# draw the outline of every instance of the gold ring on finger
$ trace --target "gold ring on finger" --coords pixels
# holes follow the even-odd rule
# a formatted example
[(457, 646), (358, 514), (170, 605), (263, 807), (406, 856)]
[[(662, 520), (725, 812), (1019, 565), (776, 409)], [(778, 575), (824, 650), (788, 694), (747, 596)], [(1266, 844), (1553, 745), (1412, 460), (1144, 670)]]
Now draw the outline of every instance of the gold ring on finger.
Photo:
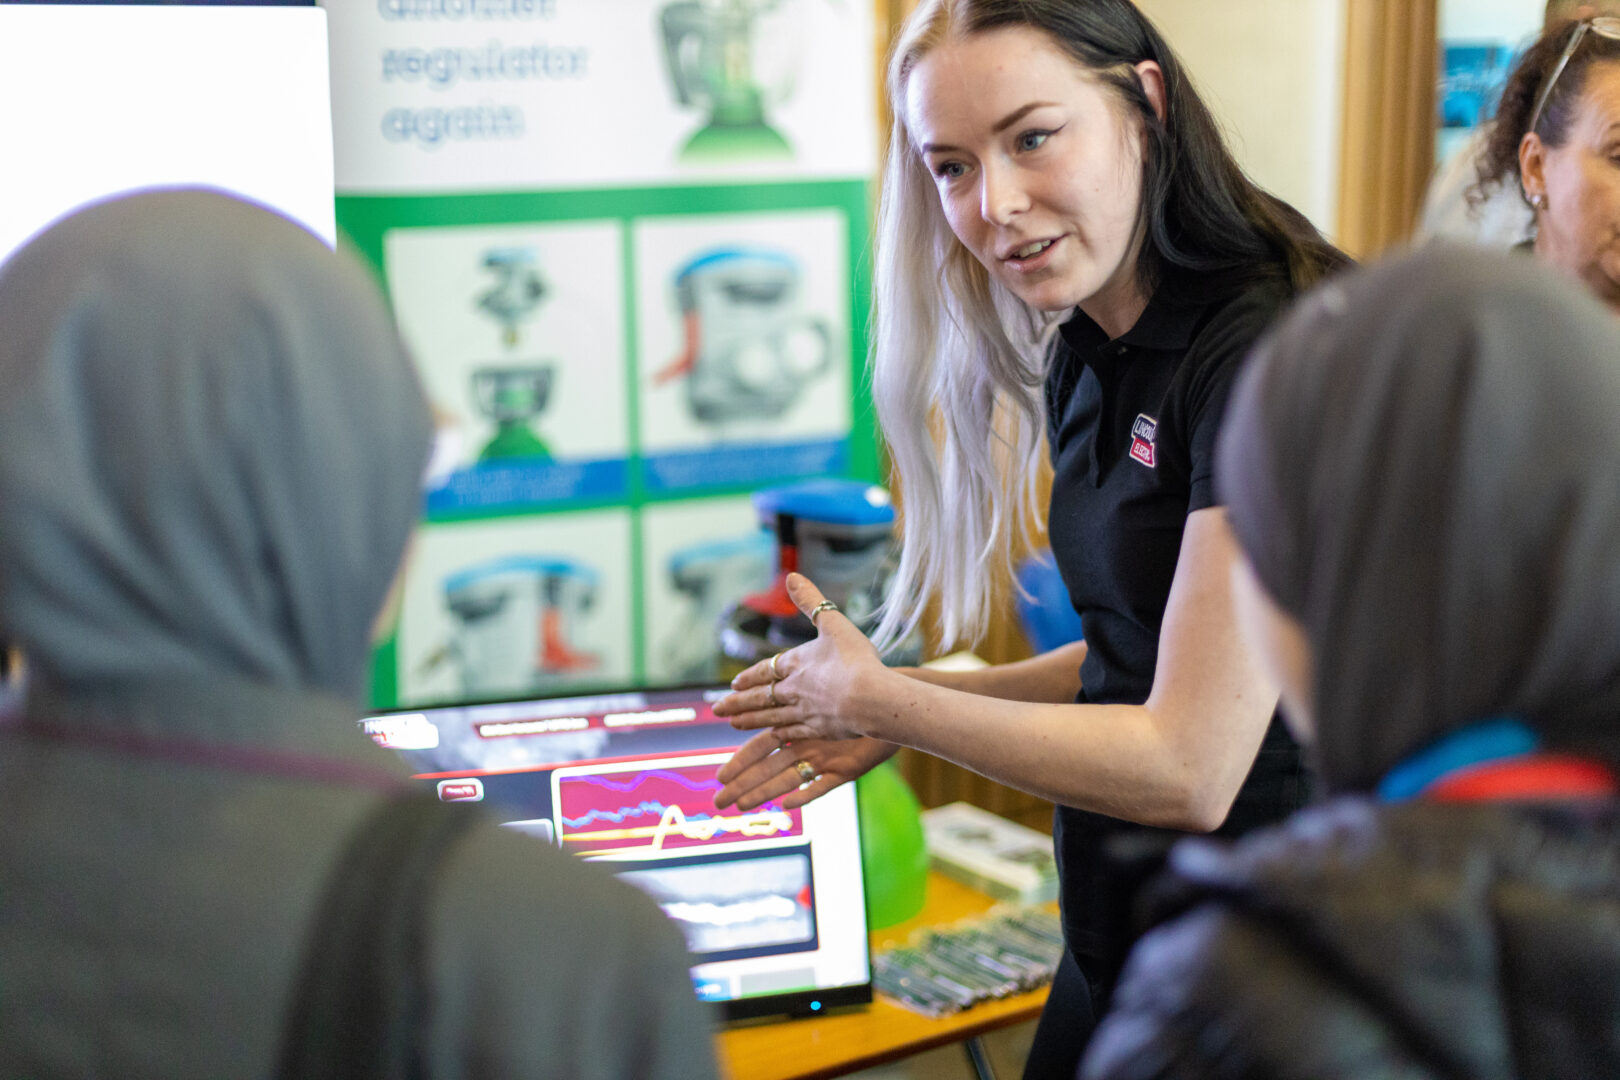
[(801, 779), (802, 783), (808, 784), (816, 779), (819, 774), (814, 767), (810, 763), (803, 759), (798, 759), (792, 764)]
[(772, 682), (780, 681), (783, 676), (779, 673), (777, 665), (778, 658), (782, 655), (780, 652), (772, 655), (769, 659), (769, 665)]
[(777, 698), (775, 689), (777, 681), (773, 680), (769, 685), (769, 697), (768, 701), (769, 705), (773, 709), (779, 707), (779, 703)]

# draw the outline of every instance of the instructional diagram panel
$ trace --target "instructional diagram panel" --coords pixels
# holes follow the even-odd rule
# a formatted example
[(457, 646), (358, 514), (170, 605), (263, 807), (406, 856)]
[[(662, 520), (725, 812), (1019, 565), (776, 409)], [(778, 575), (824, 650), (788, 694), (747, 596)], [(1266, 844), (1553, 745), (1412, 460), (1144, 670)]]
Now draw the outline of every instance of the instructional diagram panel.
[(878, 147), (872, 5), (841, 0), (380, 0), (328, 4), (340, 236), (376, 267), (431, 399), (441, 435), (399, 623), (375, 654), (372, 698), (378, 707), (546, 693), (563, 686), (664, 685), (716, 677), (716, 626), (726, 605), (765, 586), (775, 551), (751, 521), (750, 491), (823, 475), (879, 480), (878, 442), (862, 380), (869, 296), (868, 215)]

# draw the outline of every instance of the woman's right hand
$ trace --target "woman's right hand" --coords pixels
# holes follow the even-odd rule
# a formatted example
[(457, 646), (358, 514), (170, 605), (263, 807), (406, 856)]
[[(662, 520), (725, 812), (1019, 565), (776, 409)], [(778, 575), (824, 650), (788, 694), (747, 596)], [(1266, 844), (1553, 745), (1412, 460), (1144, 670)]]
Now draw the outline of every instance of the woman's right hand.
[[(896, 744), (865, 737), (838, 739), (803, 739), (783, 744), (769, 728), (746, 741), (718, 771), (717, 776), (724, 786), (714, 797), (717, 809), (735, 804), (739, 810), (749, 810), (778, 797), (784, 809), (795, 809), (862, 775), (892, 756), (899, 749)], [(814, 780), (806, 784), (796, 766), (803, 760), (817, 774)]]

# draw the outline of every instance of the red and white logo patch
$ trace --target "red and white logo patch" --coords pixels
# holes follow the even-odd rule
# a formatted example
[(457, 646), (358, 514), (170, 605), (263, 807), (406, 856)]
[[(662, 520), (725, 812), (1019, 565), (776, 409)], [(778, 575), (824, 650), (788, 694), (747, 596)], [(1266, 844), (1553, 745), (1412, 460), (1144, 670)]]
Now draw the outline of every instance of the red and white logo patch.
[(1129, 457), (1150, 468), (1156, 468), (1155, 444), (1157, 423), (1156, 419), (1140, 413), (1132, 425), (1132, 444)]

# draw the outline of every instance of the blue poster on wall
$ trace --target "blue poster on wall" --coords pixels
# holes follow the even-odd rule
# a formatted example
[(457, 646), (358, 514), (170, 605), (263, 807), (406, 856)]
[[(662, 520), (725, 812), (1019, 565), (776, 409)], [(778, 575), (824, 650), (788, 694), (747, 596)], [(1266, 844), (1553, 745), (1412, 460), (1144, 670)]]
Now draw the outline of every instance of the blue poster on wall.
[(1447, 129), (1470, 128), (1487, 119), (1494, 113), (1501, 90), (1517, 57), (1517, 49), (1511, 42), (1443, 42), (1443, 71), (1438, 98), (1440, 127)]

